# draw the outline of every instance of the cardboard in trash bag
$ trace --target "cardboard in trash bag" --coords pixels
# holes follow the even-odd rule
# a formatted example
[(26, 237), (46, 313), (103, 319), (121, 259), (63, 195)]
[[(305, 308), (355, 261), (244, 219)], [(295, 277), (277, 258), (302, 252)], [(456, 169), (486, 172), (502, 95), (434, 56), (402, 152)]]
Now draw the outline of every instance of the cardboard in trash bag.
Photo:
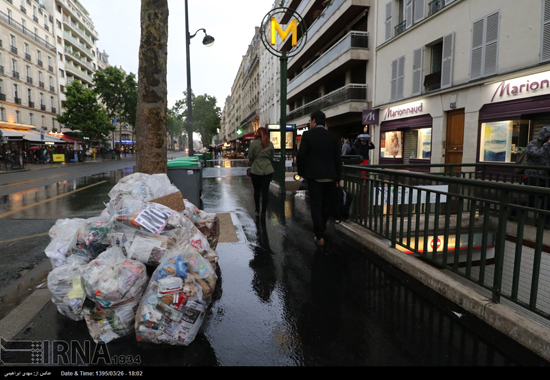
[(178, 212), (182, 212), (185, 210), (185, 206), (183, 197), (180, 191), (161, 197), (151, 200), (151, 202), (158, 203)]

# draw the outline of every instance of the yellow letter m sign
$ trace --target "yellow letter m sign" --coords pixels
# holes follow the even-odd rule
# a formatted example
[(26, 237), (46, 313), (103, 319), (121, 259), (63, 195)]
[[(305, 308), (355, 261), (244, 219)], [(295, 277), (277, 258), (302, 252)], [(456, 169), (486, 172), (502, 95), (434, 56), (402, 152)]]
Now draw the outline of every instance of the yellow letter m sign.
[(285, 30), (283, 31), (280, 25), (276, 19), (273, 16), (271, 19), (271, 45), (276, 45), (276, 33), (279, 34), (283, 42), (287, 39), (289, 33), (292, 33), (292, 47), (296, 46), (297, 42), (297, 19), (292, 19)]

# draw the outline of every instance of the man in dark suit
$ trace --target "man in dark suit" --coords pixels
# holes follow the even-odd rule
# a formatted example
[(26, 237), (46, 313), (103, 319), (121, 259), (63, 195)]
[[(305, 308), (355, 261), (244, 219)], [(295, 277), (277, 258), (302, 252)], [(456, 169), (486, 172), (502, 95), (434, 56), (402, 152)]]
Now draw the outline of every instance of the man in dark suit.
[(303, 134), (297, 156), (297, 162), (298, 174), (307, 180), (312, 221), (315, 236), (314, 240), (317, 245), (321, 246), (325, 244), (324, 234), (330, 213), (331, 192), (334, 186), (339, 183), (341, 172), (341, 148), (338, 136), (325, 128), (325, 115), (322, 111), (318, 110), (312, 113), (310, 117), (310, 129)]

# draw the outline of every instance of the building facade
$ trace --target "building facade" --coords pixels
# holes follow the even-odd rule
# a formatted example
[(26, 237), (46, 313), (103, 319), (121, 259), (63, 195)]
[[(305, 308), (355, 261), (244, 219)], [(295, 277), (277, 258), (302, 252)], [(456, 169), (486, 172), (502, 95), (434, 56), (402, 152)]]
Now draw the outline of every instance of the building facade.
[(514, 163), (529, 141), (537, 137), (541, 127), (550, 123), (550, 2), (546, 0), (526, 0), (518, 7), (518, 1), (502, 0), (497, 2), (466, 0), (378, 0), (377, 4), (376, 63), (375, 95), (373, 108), (379, 111), (379, 122), (374, 128), (375, 143), (379, 148), (374, 161), (381, 163)]
[(0, 3), (0, 127), (6, 143), (1, 145), (0, 154), (19, 152), (26, 150), (30, 142), (54, 145), (62, 141), (58, 138), (46, 134), (58, 131), (56, 116), (59, 111), (59, 91), (57, 83), (57, 72), (55, 37), (52, 15), (36, 0), (5, 0)]
[(298, 136), (308, 128), (310, 112), (320, 108), (327, 116), (326, 127), (336, 133), (341, 137), (355, 139), (357, 135), (367, 131), (362, 123), (362, 111), (370, 107), (373, 99), (373, 68), (369, 43), (372, 39), (371, 32), (374, 28), (375, 13), (370, 10), (371, 0), (287, 0), (284, 6), (296, 10), (307, 25), (307, 41), (302, 50), (288, 61), (287, 106), (287, 123), (296, 125)]

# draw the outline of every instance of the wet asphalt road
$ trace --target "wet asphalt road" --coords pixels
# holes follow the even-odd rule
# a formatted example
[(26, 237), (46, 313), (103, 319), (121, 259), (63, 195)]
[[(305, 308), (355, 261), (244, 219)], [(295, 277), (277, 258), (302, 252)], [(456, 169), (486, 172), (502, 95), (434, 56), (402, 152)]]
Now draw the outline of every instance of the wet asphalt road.
[[(218, 244), (219, 277), (211, 308), (196, 339), (187, 348), (135, 342), (135, 335), (113, 341), (106, 346), (110, 359), (130, 361), (147, 371), (148, 366), (510, 366), (548, 364), (487, 327), (391, 267), (386, 266), (361, 247), (342, 239), (330, 224), (326, 250), (319, 251), (314, 244), (306, 195), (300, 191), (282, 196), (270, 193), (269, 209), (264, 219), (253, 217), (252, 184), (245, 174), (245, 166), (236, 167), (204, 168), (202, 208), (207, 212), (230, 213), (235, 226), (238, 241)], [(99, 214), (108, 200), (107, 193), (121, 177), (134, 171), (131, 167), (91, 175), (57, 182), (3, 196), (0, 203), (0, 312), (7, 313), (27, 291), (43, 285), (44, 275), (34, 274), (38, 265), (50, 270), (42, 249), (50, 242), (46, 232), (60, 218), (92, 217)], [(73, 342), (92, 351), (99, 349), (90, 338), (85, 322), (74, 322), (60, 315), (50, 301), (13, 340), (46, 342), (48, 364), (58, 366), (49, 356), (56, 342)], [(26, 363), (23, 353), (1, 352), (5, 363)], [(74, 365), (94, 364), (89, 356), (68, 359)]]

